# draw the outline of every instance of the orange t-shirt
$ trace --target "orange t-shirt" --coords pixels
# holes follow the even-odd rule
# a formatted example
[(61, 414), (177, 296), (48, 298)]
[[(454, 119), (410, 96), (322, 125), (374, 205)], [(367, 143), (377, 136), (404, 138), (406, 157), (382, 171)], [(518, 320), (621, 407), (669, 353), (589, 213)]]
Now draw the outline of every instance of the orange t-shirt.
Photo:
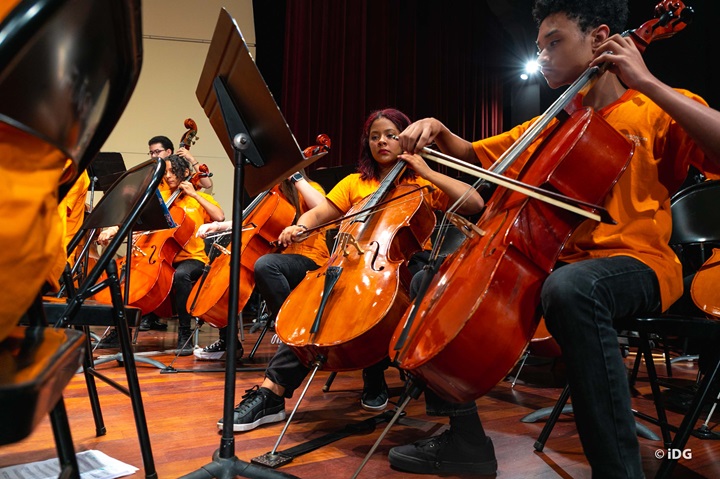
[[(659, 280), (663, 311), (683, 294), (682, 270), (679, 260), (668, 244), (672, 230), (670, 203), (671, 196), (683, 182), (691, 165), (711, 176), (720, 174), (718, 167), (707, 160), (704, 154), (675, 121), (645, 96), (634, 90), (629, 90), (616, 101), (598, 112), (605, 120), (636, 146), (628, 167), (608, 194), (603, 205), (618, 224), (613, 225), (587, 220), (579, 226), (568, 240), (558, 260), (571, 263), (585, 259), (624, 255), (636, 258), (654, 270)], [(484, 167), (489, 166), (531, 125), (529, 121), (503, 134), (473, 143), (474, 150)], [(705, 105), (702, 98), (685, 90), (677, 91)], [(541, 140), (542, 136), (532, 144), (524, 158), (528, 158)], [(587, 178), (580, 181), (589, 181), (593, 175), (589, 170)], [(518, 171), (514, 164), (509, 171)]]
[(52, 268), (47, 277), (47, 281), (55, 292), (59, 290), (59, 280), (69, 259), (71, 263), (75, 260), (67, 257), (66, 252), (67, 246), (80, 228), (85, 217), (85, 211), (87, 195), (90, 183), (90, 179), (87, 172), (83, 172), (77, 179), (58, 206), (58, 213), (64, 229), (64, 234), (61, 246), (61, 252), (57, 257)]
[[(200, 204), (197, 200), (185, 195), (181, 195), (173, 201), (173, 206), (179, 206), (184, 210), (187, 217), (195, 222), (195, 233), (201, 224), (212, 222), (212, 219), (204, 208)], [(175, 257), (173, 261), (175, 263), (185, 260), (194, 259), (201, 261), (207, 264), (209, 261), (205, 251), (205, 244), (204, 239), (198, 237), (193, 234), (188, 242), (183, 248)], [(211, 195), (201, 192), (196, 192), (201, 196), (215, 206), (220, 206), (217, 202)], [(164, 200), (167, 202), (172, 193), (167, 188), (160, 191)]]
[[(346, 213), (356, 204), (377, 191), (380, 185), (380, 181), (373, 179), (362, 180), (359, 173), (353, 173), (340, 180), (332, 190), (327, 194), (327, 199), (337, 207), (341, 212)], [(430, 208), (434, 210), (446, 210), (449, 202), (449, 198), (440, 188), (434, 187), (428, 192), (427, 189), (424, 195), (424, 199)], [(409, 180), (404, 180), (404, 183), (417, 185), (421, 187), (433, 186), (433, 184), (418, 175), (415, 179)], [(432, 248), (429, 239), (424, 246), (426, 250)]]
[[(291, 244), (283, 250), (282, 254), (299, 254), (307, 257), (315, 262), (316, 264), (321, 266), (326, 263), (329, 258), (329, 254), (326, 241), (326, 234), (324, 230), (320, 233), (311, 235), (304, 241)], [(308, 210), (301, 194), (299, 194), (301, 208), (300, 215)], [(310, 185), (324, 195), (324, 190), (318, 183), (311, 181)]]

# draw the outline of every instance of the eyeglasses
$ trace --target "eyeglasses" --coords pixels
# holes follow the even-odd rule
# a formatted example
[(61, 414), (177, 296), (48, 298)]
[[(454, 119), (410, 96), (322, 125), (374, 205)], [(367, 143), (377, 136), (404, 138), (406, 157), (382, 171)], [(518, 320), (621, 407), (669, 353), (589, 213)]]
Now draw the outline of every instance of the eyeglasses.
[(158, 155), (166, 150), (163, 149), (156, 149), (148, 152), (148, 155), (152, 157), (153, 156), (160, 156)]

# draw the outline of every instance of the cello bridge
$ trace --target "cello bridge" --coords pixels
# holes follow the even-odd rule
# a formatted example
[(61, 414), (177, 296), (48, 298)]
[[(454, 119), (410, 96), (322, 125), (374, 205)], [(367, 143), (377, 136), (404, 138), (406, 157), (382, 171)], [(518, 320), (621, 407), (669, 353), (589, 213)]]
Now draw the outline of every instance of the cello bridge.
[(219, 250), (222, 254), (226, 255), (230, 255), (230, 251), (226, 248), (218, 243), (213, 243), (212, 246), (213, 247)]
[(350, 252), (348, 249), (349, 246), (353, 246), (360, 256), (361, 255), (364, 254), (364, 251), (353, 235), (348, 233), (339, 233), (338, 244), (340, 248), (342, 248), (344, 258), (345, 257), (349, 256)]

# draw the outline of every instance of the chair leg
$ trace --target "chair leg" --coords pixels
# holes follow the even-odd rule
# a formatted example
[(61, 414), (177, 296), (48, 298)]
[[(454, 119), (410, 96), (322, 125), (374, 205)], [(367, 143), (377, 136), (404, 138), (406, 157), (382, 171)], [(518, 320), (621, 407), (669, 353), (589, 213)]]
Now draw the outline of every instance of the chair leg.
[(568, 400), (570, 395), (570, 390), (569, 385), (566, 385), (561, 394), (545, 424), (545, 425), (534, 445), (535, 450), (541, 453), (552, 430)]
[(657, 413), (657, 422), (661, 430), (664, 445), (669, 446), (671, 441), (669, 425), (667, 418), (662, 396), (658, 382), (657, 374), (652, 356), (652, 352), (649, 345), (649, 338), (647, 333), (641, 332), (640, 337), (639, 349), (645, 358), (645, 362), (651, 388)]
[(271, 325), (271, 321), (269, 316), (266, 312), (266, 306), (264, 300), (260, 300), (257, 309), (257, 315), (256, 320), (260, 320), (264, 316), (266, 317), (265, 324), (261, 330), (257, 339), (251, 351), (248, 356), (248, 360), (252, 360), (264, 337), (268, 331)]
[(145, 471), (146, 478), (157, 478), (157, 477), (142, 399), (134, 356), (126, 316), (115, 263), (111, 262), (107, 269), (115, 318), (115, 325), (120, 341), (120, 347), (127, 379), (127, 388), (131, 402)]
[(106, 432), (96, 384), (95, 377), (89, 372), (94, 367), (92, 347), (88, 326), (82, 326), (86, 336), (86, 345), (84, 358), (82, 367), (87, 389), (96, 430), (96, 436), (104, 436)]
[(79, 467), (75, 453), (72, 437), (65, 406), (63, 398), (61, 397), (50, 413), (50, 417), (52, 429), (55, 440), (61, 471), (60, 477), (71, 479), (80, 479)]
[(137, 341), (139, 334), (140, 329), (139, 328), (140, 324), (136, 325), (133, 335), (132, 342), (132, 344), (137, 344)]
[[(670, 446), (670, 449), (677, 450), (683, 450), (700, 415), (703, 404), (705, 403), (712, 386), (717, 379), (720, 369), (720, 359), (715, 362), (714, 368), (703, 377), (700, 387), (691, 404), (688, 412), (685, 416)], [(656, 479), (663, 479), (671, 476), (672, 471), (677, 463), (677, 459), (668, 459), (666, 455), (656, 475)]]
[(631, 388), (635, 385), (640, 366), (642, 359), (642, 353), (639, 347), (638, 348), (632, 370), (629, 380), (629, 384)]
[(336, 371), (332, 371), (329, 375), (325, 383), (322, 388), (323, 393), (324, 392), (328, 392), (337, 374), (337, 372)]
[(667, 342), (667, 337), (662, 337), (663, 345), (663, 349), (665, 362), (666, 366), (666, 370), (668, 378), (672, 378), (672, 364), (670, 356), (670, 349)]

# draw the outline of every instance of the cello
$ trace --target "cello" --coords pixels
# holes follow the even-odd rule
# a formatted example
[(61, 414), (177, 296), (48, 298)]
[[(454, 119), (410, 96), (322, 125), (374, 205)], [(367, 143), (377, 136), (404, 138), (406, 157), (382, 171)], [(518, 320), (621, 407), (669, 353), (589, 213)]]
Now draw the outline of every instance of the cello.
[[(401, 177), (405, 167), (405, 161), (399, 161), (381, 182), (377, 191), (350, 209), (339, 227), (335, 247), (328, 261), (319, 269), (308, 273), (289, 295), (277, 315), (276, 332), (279, 338), (307, 364), (321, 365), (331, 371), (360, 369), (375, 364), (387, 355), (387, 344), (397, 323), (410, 301), (407, 289), (409, 272), (406, 267), (411, 255), (421, 249), (430, 236), (435, 225), (435, 214), (423, 199), (424, 191), (419, 185), (395, 184), (395, 180)], [(381, 211), (371, 211), (375, 205), (403, 196), (403, 201)], [(339, 322), (329, 318), (343, 318)]]
[[(254, 265), (257, 259), (275, 249), (274, 242), (284, 227), (293, 223), (296, 212), (294, 207), (281, 193), (277, 185), (271, 189), (257, 196), (243, 212), (242, 239), (242, 250), (241, 254), (238, 307), (242, 308), (249, 299), (254, 287)], [(227, 326), (228, 312), (231, 247), (224, 248), (215, 242), (212, 246), (220, 250), (220, 254), (213, 262), (206, 277), (195, 284), (189, 298), (188, 311), (201, 319), (218, 328)]]
[[(275, 242), (283, 228), (295, 222), (296, 212), (295, 207), (283, 196), (279, 184), (257, 196), (243, 211), (240, 270), (238, 306), (241, 310), (250, 297), (254, 287), (254, 265), (258, 258), (277, 249)], [(188, 299), (188, 312), (219, 328), (227, 326), (231, 247), (223, 247), (214, 242), (212, 246), (220, 251), (220, 255), (213, 261), (207, 274), (195, 284)], [(329, 152), (331, 145), (330, 138), (325, 134), (319, 134), (316, 139), (317, 144), (306, 148), (303, 152), (304, 157), (308, 158), (322, 152)]]
[(708, 315), (712, 319), (720, 319), (720, 294), (718, 291), (718, 286), (720, 279), (720, 248), (713, 248), (712, 254), (696, 273), (691, 284), (691, 297), (696, 306)]
[[(505, 188), (497, 188), (477, 225), (462, 225), (467, 238), (457, 251), (446, 259), (436, 276), (432, 277), (424, 295), (420, 295), (406, 314), (391, 340), (390, 353), (401, 368), (448, 400), (461, 403), (474, 400), (487, 392), (510, 371), (532, 337), (539, 319), (540, 290), (571, 234), (581, 224), (578, 217)], [(577, 79), (550, 109), (551, 114), (540, 117), (498, 162), (500, 173), (515, 161), (531, 142), (543, 135), (542, 142), (529, 158), (514, 172), (523, 183), (538, 186), (590, 203), (601, 204), (628, 164), (634, 151), (633, 144), (591, 109), (580, 107), (583, 93), (589, 89), (602, 69), (593, 66)], [(670, 36), (685, 25), (681, 12), (685, 5), (667, 1), (655, 8), (662, 16), (645, 24), (630, 34), (640, 49), (654, 39)], [(586, 171), (593, 171), (593, 178), (588, 178)]]
[[(129, 291), (126, 296), (127, 304), (140, 308), (144, 315), (162, 308), (159, 314), (171, 313), (171, 306), (165, 302), (172, 288), (173, 278), (175, 270), (172, 265), (175, 257), (188, 242), (195, 232), (195, 222), (188, 217), (183, 209), (173, 204), (182, 192), (179, 187), (171, 195), (165, 203), (176, 226), (169, 229), (143, 232), (134, 236), (131, 251), (130, 266), (128, 271), (126, 258), (119, 261), (119, 269), (130, 276)], [(187, 129), (181, 140), (181, 146), (186, 146), (192, 143), (197, 131), (196, 127)], [(110, 292), (106, 289), (96, 294), (95, 299), (101, 302), (111, 303)], [(191, 127), (195, 124), (189, 118), (184, 124)], [(125, 290), (125, 281), (120, 287)]]
[[(180, 188), (171, 195), (166, 204), (177, 227), (168, 229), (141, 233), (133, 240), (129, 273), (125, 271), (127, 263), (125, 259), (120, 260), (120, 265), (123, 269), (124, 274), (130, 274), (130, 287), (127, 296), (127, 304), (141, 309), (143, 314), (147, 314), (156, 310), (163, 304), (171, 291), (174, 271), (172, 264), (176, 255), (191, 238), (195, 230), (195, 225), (182, 208), (173, 207), (173, 202), (181, 192)], [(101, 302), (110, 302), (109, 294), (104, 290), (95, 295), (95, 299)], [(124, 290), (124, 283), (120, 286)]]

